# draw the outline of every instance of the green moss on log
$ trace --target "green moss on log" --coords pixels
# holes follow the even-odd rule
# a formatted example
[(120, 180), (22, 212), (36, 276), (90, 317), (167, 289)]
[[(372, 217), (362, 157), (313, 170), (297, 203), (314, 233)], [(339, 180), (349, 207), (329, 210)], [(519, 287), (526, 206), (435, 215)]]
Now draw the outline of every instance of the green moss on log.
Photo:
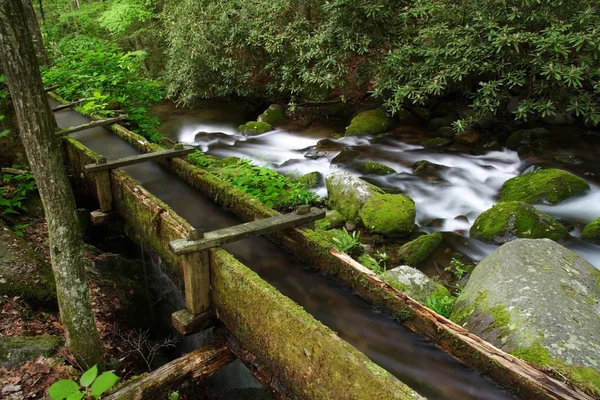
[(571, 197), (583, 194), (589, 190), (590, 186), (585, 180), (565, 171), (557, 169), (542, 169), (515, 177), (505, 182), (502, 188), (500, 196), (500, 201), (521, 201), (529, 203), (547, 203), (554, 204), (559, 203)]
[(345, 134), (347, 136), (366, 134), (373, 135), (385, 132), (389, 130), (393, 127), (393, 120), (387, 116), (385, 112), (381, 109), (377, 109), (375, 110), (363, 111), (358, 114), (352, 119), (351, 123), (347, 128)]
[(593, 243), (600, 244), (600, 218), (599, 218), (587, 224), (584, 228), (582, 233), (581, 238), (585, 240)]
[(425, 235), (407, 243), (400, 248), (398, 252), (399, 261), (405, 264), (413, 267), (424, 260), (438, 247), (442, 240), (442, 233), (436, 232), (431, 234)]
[(371, 232), (383, 234), (398, 234), (405, 235), (411, 233), (414, 227), (416, 212), (416, 208), (414, 202), (410, 197), (400, 194), (378, 194), (369, 199), (364, 205), (359, 213), (361, 219), (366, 228)]

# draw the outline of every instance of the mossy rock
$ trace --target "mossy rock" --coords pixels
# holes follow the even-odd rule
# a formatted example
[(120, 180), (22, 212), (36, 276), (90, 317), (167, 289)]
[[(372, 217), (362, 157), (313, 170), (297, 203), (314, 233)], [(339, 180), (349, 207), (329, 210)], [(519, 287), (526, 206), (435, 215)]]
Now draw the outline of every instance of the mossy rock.
[(263, 122), (273, 126), (285, 119), (285, 110), (281, 105), (277, 104), (272, 104), (257, 118), (257, 122)]
[(335, 172), (327, 176), (326, 181), (326, 186), (328, 191), (329, 201), (329, 206), (339, 212), (348, 220), (354, 221), (358, 219), (360, 211), (370, 198), (377, 194), (383, 194), (382, 190), (357, 177), (345, 172)]
[(457, 132), (454, 137), (457, 142), (465, 145), (472, 146), (478, 144), (481, 138), (481, 135), (479, 131), (472, 129), (469, 129)]
[(590, 186), (585, 180), (570, 173), (559, 169), (541, 169), (512, 178), (505, 182), (501, 190), (500, 197), (500, 201), (520, 201), (532, 203), (557, 204), (571, 197), (583, 194), (590, 190)]
[(421, 236), (418, 238), (407, 243), (400, 248), (398, 252), (399, 261), (405, 264), (413, 267), (427, 259), (432, 252), (439, 246), (442, 240), (442, 234), (438, 232), (437, 232)]
[(359, 213), (361, 219), (366, 228), (371, 232), (382, 234), (407, 235), (411, 233), (414, 227), (416, 212), (416, 208), (413, 200), (408, 196), (401, 194), (379, 194), (370, 198), (364, 205)]
[(366, 162), (361, 164), (357, 167), (360, 172), (365, 175), (387, 175), (397, 173), (394, 169), (383, 164), (375, 162)]
[(387, 116), (385, 112), (381, 109), (364, 111), (357, 114), (352, 120), (350, 124), (346, 129), (345, 135), (350, 136), (366, 134), (373, 135), (389, 131), (393, 126), (393, 120)]
[(596, 244), (600, 244), (600, 218), (599, 218), (587, 224), (584, 228), (581, 237), (582, 239)]
[(349, 167), (357, 163), (357, 159), (363, 155), (359, 151), (355, 150), (347, 149), (342, 149), (331, 161), (330, 165), (338, 165), (346, 167)]
[(248, 135), (256, 135), (264, 133), (273, 130), (273, 127), (269, 123), (265, 122), (250, 121), (245, 124), (243, 124), (238, 127), (238, 131), (243, 134)]
[(427, 140), (422, 142), (421, 145), (427, 148), (437, 148), (444, 147), (449, 145), (453, 142), (451, 139), (440, 137), (436, 138), (435, 138)]
[(321, 173), (317, 171), (314, 171), (295, 178), (294, 177), (293, 182), (303, 185), (305, 188), (310, 189), (317, 188), (322, 184), (323, 180)]
[(425, 306), (426, 305), (428, 296), (450, 296), (448, 289), (433, 280), (419, 270), (409, 266), (404, 265), (389, 270), (380, 275), (380, 278), (396, 289), (406, 294)]
[(516, 150), (523, 144), (539, 144), (547, 139), (550, 133), (547, 129), (543, 128), (533, 128), (531, 129), (518, 130), (512, 133), (507, 140), (506, 147), (512, 150)]
[(450, 318), (469, 331), (503, 350), (541, 367), (550, 367), (596, 397), (600, 395), (600, 319), (597, 314), (600, 301), (600, 288), (597, 269), (579, 256), (555, 242), (545, 239), (518, 239), (500, 247), (476, 266), (455, 305)]
[(556, 155), (554, 156), (553, 157), (553, 161), (563, 164), (573, 165), (578, 163), (580, 162), (576, 157), (569, 155)]
[(40, 336), (6, 337), (0, 337), (0, 365), (7, 367), (15, 367), (20, 365), (27, 361), (34, 360), (41, 356), (50, 358), (62, 343), (63, 339), (56, 336), (42, 335)]
[(426, 122), (430, 120), (431, 118), (431, 113), (427, 108), (421, 107), (415, 107), (411, 109), (412, 114), (416, 116), (420, 121)]
[(443, 165), (438, 164), (425, 160), (421, 160), (416, 162), (412, 165), (413, 172), (418, 175), (419, 174), (431, 172), (435, 171), (439, 171), (447, 169), (447, 167)]
[(455, 132), (453, 128), (449, 126), (445, 126), (440, 128), (435, 131), (435, 135), (438, 137), (441, 137), (450, 139), (454, 138), (455, 134)]
[(443, 127), (447, 127), (451, 126), (453, 122), (457, 119), (457, 118), (458, 117), (450, 115), (452, 116), (448, 116), (436, 118), (431, 119), (429, 123), (428, 124), (428, 130), (432, 131), (433, 132)]
[(567, 234), (565, 227), (556, 221), (550, 216), (538, 210), (529, 204), (522, 202), (512, 201), (499, 203), (482, 213), (475, 221), (470, 230), (471, 237), (488, 243), (501, 244), (511, 241), (518, 238), (529, 238), (533, 239), (542, 238), (547, 238), (557, 241)]

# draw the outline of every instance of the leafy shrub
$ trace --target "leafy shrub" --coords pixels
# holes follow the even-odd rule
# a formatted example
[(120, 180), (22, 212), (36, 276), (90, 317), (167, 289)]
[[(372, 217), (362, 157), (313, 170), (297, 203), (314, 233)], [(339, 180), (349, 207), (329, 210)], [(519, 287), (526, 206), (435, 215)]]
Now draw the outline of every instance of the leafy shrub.
[(334, 247), (338, 250), (352, 255), (358, 252), (361, 252), (364, 246), (360, 242), (360, 231), (355, 231), (351, 234), (344, 228), (341, 230), (333, 230), (331, 231), (333, 235), (332, 240)]
[(445, 271), (449, 271), (453, 273), (456, 279), (461, 280), (464, 275), (469, 273), (473, 271), (474, 266), (465, 263), (459, 259), (455, 258), (452, 258), (449, 266), (444, 269)]
[(455, 303), (455, 298), (446, 294), (445, 294), (435, 292), (431, 295), (427, 296), (426, 301), (426, 306), (440, 315), (449, 318)]
[[(3, 215), (8, 214), (18, 214), (22, 212), (26, 212), (27, 208), (24, 202), (26, 199), (28, 194), (36, 190), (36, 184), (32, 174), (29, 172), (24, 174), (15, 175), (4, 173), (2, 179), (4, 185), (0, 187), (0, 209)], [(14, 165), (13, 168), (19, 168), (19, 165)]]
[(377, 274), (384, 272), (384, 271), (379, 264), (379, 262), (374, 258), (368, 254), (364, 253), (366, 254), (361, 255), (358, 260), (361, 264)]
[(65, 399), (72, 400), (80, 400), (86, 398), (92, 398), (97, 399), (114, 386), (118, 381), (120, 377), (109, 371), (105, 372), (98, 376), (98, 369), (96, 365), (83, 373), (79, 380), (79, 384), (71, 380), (62, 379), (54, 383), (49, 387), (48, 394), (52, 400), (61, 400)]

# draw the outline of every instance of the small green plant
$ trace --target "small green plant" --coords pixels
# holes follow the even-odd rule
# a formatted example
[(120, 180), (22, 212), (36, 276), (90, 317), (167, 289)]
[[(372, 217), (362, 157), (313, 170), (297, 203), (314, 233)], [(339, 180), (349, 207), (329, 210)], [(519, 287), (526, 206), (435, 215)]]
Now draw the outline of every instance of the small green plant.
[(383, 271), (378, 261), (374, 258), (368, 254), (365, 253), (359, 257), (358, 261), (363, 265), (369, 269), (377, 274), (379, 274), (383, 272)]
[(95, 115), (106, 116), (112, 114), (112, 112), (106, 109), (108, 102), (108, 95), (103, 95), (98, 91), (94, 91), (92, 97), (88, 98), (86, 102), (82, 106), (78, 107), (78, 111), (79, 111), (86, 115), (97, 114)]
[(337, 232), (332, 239), (335, 248), (340, 251), (345, 252), (349, 254), (353, 253), (359, 250), (362, 250), (363, 246), (360, 242), (360, 231), (354, 231), (351, 235), (344, 227), (343, 230)]
[(98, 399), (107, 391), (113, 387), (118, 382), (119, 378), (117, 375), (109, 371), (105, 372), (98, 376), (98, 367), (95, 365), (81, 376), (78, 383), (72, 380), (63, 379), (56, 382), (51, 385), (48, 390), (48, 394), (52, 400), (65, 400)]
[(467, 264), (460, 260), (456, 258), (452, 258), (449, 266), (445, 268), (445, 272), (446, 271), (452, 272), (457, 280), (460, 280), (466, 274), (472, 272), (473, 266)]
[(180, 396), (178, 392), (177, 391), (173, 391), (172, 393), (171, 391), (168, 397), (168, 400), (179, 400), (180, 398)]
[(375, 254), (375, 258), (378, 262), (378, 264), (382, 267), (384, 271), (387, 270), (387, 264), (390, 259), (390, 256), (384, 251), (386, 250), (378, 250)]
[(449, 318), (451, 314), (455, 301), (454, 297), (443, 294), (434, 293), (431, 295), (426, 297), (426, 306), (437, 313), (447, 318)]
[[(26, 212), (27, 208), (24, 202), (26, 199), (28, 194), (36, 189), (36, 185), (32, 173), (29, 172), (15, 175), (4, 173), (2, 179), (4, 186), (0, 187), (0, 206), (1, 214), (18, 214), (21, 212)], [(13, 165), (13, 168), (19, 168), (19, 165)]]

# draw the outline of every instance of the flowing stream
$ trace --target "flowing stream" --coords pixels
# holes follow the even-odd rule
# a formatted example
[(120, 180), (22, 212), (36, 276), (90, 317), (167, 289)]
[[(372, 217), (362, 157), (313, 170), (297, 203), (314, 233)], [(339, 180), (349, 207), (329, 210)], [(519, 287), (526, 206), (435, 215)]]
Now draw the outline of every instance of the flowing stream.
[[(309, 268), (266, 239), (258, 237), (222, 246), (308, 312), (388, 371), (429, 399), (509, 399), (514, 398), (490, 381), (471, 370), (423, 338), (413, 333), (376, 310), (351, 291)], [(419, 224), (426, 230), (451, 230), (464, 231), (468, 224), (453, 219), (458, 215), (465, 215), (470, 222), (482, 211), (493, 204), (494, 195), (504, 180), (518, 174), (523, 169), (515, 153), (500, 151), (481, 156), (468, 156), (426, 152), (421, 147), (390, 139), (351, 138), (338, 140), (341, 145), (361, 149), (361, 157), (380, 161), (397, 170), (398, 174), (379, 179), (376, 183), (401, 189), (411, 195), (417, 203)], [(329, 164), (335, 152), (314, 160), (303, 157), (307, 150), (319, 140), (336, 132), (339, 127), (319, 126), (293, 132), (277, 131), (249, 139), (238, 135), (235, 127), (247, 116), (225, 107), (217, 108), (219, 118), (214, 118), (215, 112), (203, 110), (186, 113), (177, 112), (172, 118), (164, 118), (163, 134), (196, 145), (213, 154), (245, 156), (272, 165), (280, 171), (302, 173), (317, 170), (324, 174), (336, 169)], [(194, 226), (209, 231), (242, 223), (240, 219), (216, 204), (173, 174), (154, 163), (145, 163), (124, 168), (130, 175)], [(112, 160), (137, 154), (137, 150), (104, 128), (93, 128), (72, 135), (94, 151)], [(431, 187), (411, 177), (408, 165), (421, 158), (453, 166), (445, 178), (452, 184), (442, 187)], [(449, 241), (462, 251), (480, 257), (493, 250), (493, 246), (482, 245), (461, 235), (449, 235)], [(70, 110), (55, 113), (59, 127), (66, 127), (86, 123), (87, 119)], [(575, 238), (571, 247), (583, 254), (597, 252), (598, 248), (592, 248)], [(570, 216), (577, 209), (577, 205), (567, 204), (554, 209)], [(433, 219), (443, 219), (443, 224), (425, 228), (425, 223)], [(599, 194), (595, 189), (586, 199), (591, 203)], [(587, 208), (598, 208), (598, 201), (594, 204), (586, 204)]]

